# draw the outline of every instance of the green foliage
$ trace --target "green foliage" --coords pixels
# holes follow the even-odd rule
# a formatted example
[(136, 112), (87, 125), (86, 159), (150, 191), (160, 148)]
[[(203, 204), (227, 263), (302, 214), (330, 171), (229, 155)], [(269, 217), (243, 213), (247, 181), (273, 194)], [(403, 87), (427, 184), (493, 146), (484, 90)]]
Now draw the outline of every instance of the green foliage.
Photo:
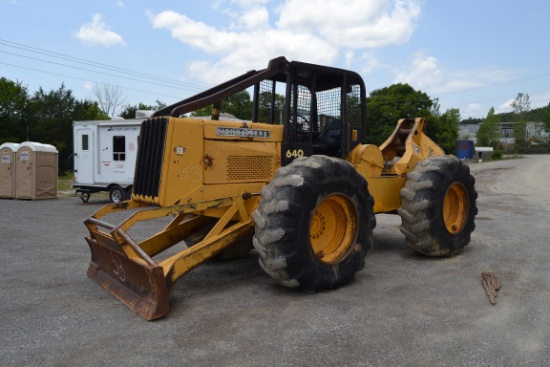
[[(273, 104), (273, 94), (270, 92), (263, 92), (259, 95), (258, 108), (258, 116), (257, 120), (260, 122), (272, 123), (272, 122), (281, 122), (285, 100), (285, 97), (279, 94), (275, 94), (275, 100)], [(272, 112), (273, 114), (273, 121), (272, 120)]]
[(87, 100), (77, 101), (71, 91), (62, 84), (58, 89), (47, 92), (41, 88), (31, 96), (27, 93), (27, 88), (22, 86), (21, 82), (16, 83), (5, 78), (0, 78), (0, 144), (8, 141), (18, 143), (24, 141), (34, 141), (54, 145), (59, 152), (59, 168), (60, 172), (70, 169), (73, 150), (72, 123), (76, 120), (95, 120), (109, 118), (100, 109), (97, 102)]
[(496, 149), (500, 143), (500, 132), (499, 127), (500, 117), (496, 115), (493, 106), (488, 113), (487, 116), (479, 126), (479, 129), (476, 135), (477, 139), (477, 146), (483, 146), (492, 147)]
[[(245, 90), (238, 92), (222, 101), (221, 108), (221, 112), (230, 114), (234, 116), (239, 119), (247, 120), (251, 120), (252, 116), (252, 109), (253, 107), (251, 98), (249, 93)], [(213, 107), (214, 106), (210, 105), (196, 110), (191, 113), (191, 116), (196, 117), (203, 116), (210, 116), (212, 113)]]
[(156, 111), (166, 107), (166, 104), (157, 100), (155, 105), (147, 105), (141, 102), (137, 105), (127, 105), (122, 111), (119, 115), (121, 117), (125, 119), (132, 119), (136, 118), (136, 111), (141, 110), (152, 111)]
[[(52, 144), (58, 149), (60, 157), (68, 157), (72, 152), (72, 130), (73, 114), (76, 104), (76, 100), (72, 94), (72, 91), (66, 89), (63, 83), (57, 90), (46, 92), (41, 88), (33, 95), (29, 102), (29, 114), (30, 118), (26, 122), (26, 126), (28, 133), (28, 140)], [(66, 168), (60, 164), (60, 168)], [(65, 162), (60, 159), (60, 163)]]
[(479, 124), (484, 121), (483, 120), (482, 118), (474, 118), (470, 117), (466, 119), (464, 119), (459, 123), (462, 124)]
[(515, 143), (515, 147), (516, 151), (521, 152), (526, 148), (528, 143), (527, 138), (527, 130), (528, 114), (531, 109), (531, 105), (530, 100), (528, 94), (518, 93), (516, 99), (511, 103), (514, 113), (512, 121), (513, 121)]
[(491, 160), (499, 160), (503, 158), (503, 154), (501, 150), (497, 149), (496, 149), (492, 152), (491, 156)]
[(192, 112), (191, 115), (193, 117), (202, 117), (211, 116), (212, 114), (213, 109), (213, 105), (208, 105), (208, 106), (198, 109)]
[(106, 120), (110, 119), (100, 108), (97, 102), (93, 101), (85, 100), (80, 101), (76, 101), (72, 115), (72, 121), (98, 120)]
[(433, 105), (433, 102), (428, 95), (420, 91), (416, 91), (410, 85), (401, 83), (373, 91), (367, 99), (366, 107), (367, 113), (367, 131), (366, 142), (378, 145), (382, 144), (390, 135), (395, 128), (397, 122), (400, 118), (411, 117), (425, 117), (430, 118), (432, 115), (430, 111)]
[(409, 84), (395, 84), (391, 86), (373, 91), (367, 99), (367, 133), (366, 142), (378, 145), (382, 144), (394, 130), (397, 122), (400, 118), (411, 117), (424, 117), (428, 122), (427, 134), (447, 152), (455, 152), (458, 135), (460, 119), (459, 109), (450, 109), (440, 115), (438, 99), (432, 99), (425, 93), (414, 90)]
[(59, 176), (58, 179), (58, 190), (61, 191), (67, 191), (72, 189), (72, 187), (74, 180), (74, 174), (71, 172), (65, 172), (65, 173)]
[(245, 90), (235, 94), (223, 101), (222, 106), (222, 112), (228, 113), (234, 116), (239, 119), (247, 120), (251, 120), (252, 116), (252, 103), (251, 98), (248, 92)]
[(541, 110), (541, 115), (540, 119), (543, 123), (545, 132), (549, 134), (550, 134), (550, 102), (547, 106), (542, 109)]
[(27, 88), (23, 86), (21, 82), (14, 82), (2, 77), (0, 80), (0, 144), (7, 142), (20, 142), (24, 134), (23, 123), (26, 117), (29, 98)]
[(459, 109), (448, 109), (446, 112), (439, 116), (435, 116), (432, 120), (430, 125), (428, 125), (428, 134), (446, 153), (454, 153), (456, 149), (459, 132), (460, 114)]

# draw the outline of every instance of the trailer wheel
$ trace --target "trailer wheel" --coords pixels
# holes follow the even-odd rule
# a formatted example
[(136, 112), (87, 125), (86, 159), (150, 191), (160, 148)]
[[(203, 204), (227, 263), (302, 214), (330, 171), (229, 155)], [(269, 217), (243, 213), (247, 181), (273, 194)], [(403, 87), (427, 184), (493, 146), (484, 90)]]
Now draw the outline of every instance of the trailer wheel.
[(260, 256), (259, 262), (264, 271), (284, 285), (290, 287), (297, 287), (310, 291), (317, 291), (338, 287), (352, 280), (356, 273), (364, 267), (364, 257), (373, 244), (372, 231), (376, 223), (373, 211), (373, 198), (369, 193), (366, 180), (345, 160), (323, 156), (312, 156), (298, 159), (277, 171), (273, 180), (262, 189), (262, 199), (258, 208), (253, 215), (255, 226), (254, 245)]
[(118, 203), (122, 202), (126, 200), (126, 192), (121, 186), (117, 185), (113, 185), (110, 189), (109, 194), (109, 200), (113, 203)]
[(407, 182), (401, 191), (402, 203), (398, 213), (402, 219), (401, 232), (406, 236), (406, 244), (424, 255), (436, 257), (448, 257), (461, 253), (470, 242), (471, 234), (475, 228), (475, 217), (477, 213), (475, 183), (475, 179), (470, 173), (470, 168), (455, 156), (434, 156), (419, 162), (407, 177)]

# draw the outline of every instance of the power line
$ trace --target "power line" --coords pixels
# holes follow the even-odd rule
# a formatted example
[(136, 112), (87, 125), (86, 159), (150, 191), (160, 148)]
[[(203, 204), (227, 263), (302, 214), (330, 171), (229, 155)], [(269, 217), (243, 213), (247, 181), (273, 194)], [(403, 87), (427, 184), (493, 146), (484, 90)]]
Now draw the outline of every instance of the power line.
[(150, 84), (153, 84), (165, 87), (183, 90), (190, 90), (185, 88), (179, 87), (172, 85), (163, 84), (134, 78), (127, 77), (123, 77), (113, 74), (97, 71), (92, 70), (70, 65), (59, 63), (52, 61), (45, 60), (33, 57), (4, 51), (0, 50), (2, 53), (15, 56), (22, 57), (29, 59), (57, 65), (89, 72), (101, 74), (114, 77), (127, 79)]
[[(206, 87), (199, 85), (180, 81), (158, 76), (151, 74), (140, 72), (101, 63), (80, 58), (55, 52), (33, 47), (2, 39), (0, 39), (0, 45), (18, 49), (28, 52), (43, 55), (49, 57), (56, 58), (75, 63), (87, 65), (92, 67), (126, 75), (148, 79), (155, 80), (158, 82), (180, 85), (182, 89), (201, 91), (205, 89)], [(58, 64), (61, 66), (77, 68), (78, 67), (70, 66), (63, 64)], [(38, 61), (54, 63), (54, 62), (38, 59)], [(120, 76), (117, 77), (137, 80), (131, 78)], [(139, 82), (149, 83), (148, 81), (138, 80)], [(32, 57), (21, 55), (17, 55), (23, 57), (32, 58)], [(98, 71), (90, 71), (97, 73), (103, 73)]]
[(111, 86), (123, 89), (144, 93), (167, 97), (177, 99), (181, 99), (181, 97), (177, 97), (169, 95), (159, 93), (155, 92), (141, 90), (107, 83), (86, 79), (57, 73), (44, 71), (12, 64), (6, 63), (0, 61), (0, 64), (32, 71), (37, 72), (68, 78), (84, 81), (88, 81), (103, 85)]

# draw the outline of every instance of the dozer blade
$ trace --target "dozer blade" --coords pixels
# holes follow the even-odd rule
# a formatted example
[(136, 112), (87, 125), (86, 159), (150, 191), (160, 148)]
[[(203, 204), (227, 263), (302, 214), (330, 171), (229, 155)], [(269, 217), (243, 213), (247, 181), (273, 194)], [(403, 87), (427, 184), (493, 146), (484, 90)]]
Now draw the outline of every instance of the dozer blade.
[(136, 313), (148, 321), (160, 318), (167, 314), (169, 310), (169, 293), (166, 287), (165, 279), (162, 268), (156, 264), (138, 263), (128, 257), (125, 253), (106, 244), (100, 243), (94, 239), (86, 237), (93, 256), (87, 273), (89, 277), (120, 300)]
[[(148, 208), (134, 213), (117, 227), (100, 219), (106, 214), (140, 207), (140, 203), (126, 202), (122, 205), (112, 204), (105, 206), (85, 221), (91, 235), (86, 238), (91, 251), (92, 258), (88, 271), (88, 276), (139, 315), (149, 321), (163, 317), (169, 310), (169, 297), (175, 283), (180, 277), (234, 244), (248, 233), (253, 226), (251, 215), (252, 209), (258, 202), (258, 197), (245, 193), (240, 196), (169, 207)], [(174, 217), (170, 223), (161, 231), (138, 243), (128, 235), (127, 230), (138, 222), (168, 216)], [(186, 242), (187, 248), (156, 262), (153, 257), (181, 242)], [(194, 214), (188, 219), (188, 213), (203, 213), (200, 215)]]

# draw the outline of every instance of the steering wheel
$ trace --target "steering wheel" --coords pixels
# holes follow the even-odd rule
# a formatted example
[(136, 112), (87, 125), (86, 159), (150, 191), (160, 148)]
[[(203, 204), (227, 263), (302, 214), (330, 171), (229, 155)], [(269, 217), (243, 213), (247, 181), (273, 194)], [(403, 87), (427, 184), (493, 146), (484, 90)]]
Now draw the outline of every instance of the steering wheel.
[(310, 130), (310, 126), (309, 121), (304, 115), (297, 113), (296, 116), (296, 120), (297, 130), (303, 132), (309, 132)]

